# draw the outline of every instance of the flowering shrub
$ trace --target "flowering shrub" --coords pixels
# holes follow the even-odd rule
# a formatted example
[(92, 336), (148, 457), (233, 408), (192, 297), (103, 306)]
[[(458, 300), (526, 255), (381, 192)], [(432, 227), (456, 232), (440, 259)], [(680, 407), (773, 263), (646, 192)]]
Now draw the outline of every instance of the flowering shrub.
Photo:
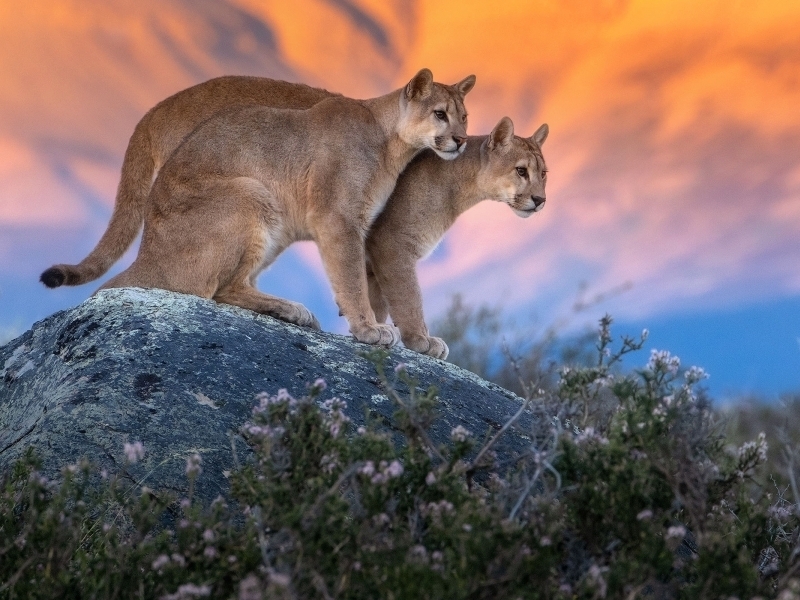
[[(372, 353), (380, 381), (397, 408), (392, 434), (374, 422), (354, 430), (340, 400), (318, 379), (302, 399), (281, 391), (257, 396), (251, 419), (240, 430), (254, 452), (231, 476), (231, 494), (204, 507), (193, 498), (194, 482), (203, 476), (200, 455), (187, 456), (188, 497), (176, 498), (92, 469), (88, 462), (66, 466), (58, 483), (45, 480), (32, 453), (4, 475), (0, 492), (0, 598), (376, 598), (800, 598), (800, 553), (797, 500), (759, 488), (754, 478), (767, 460), (767, 444), (763, 436), (731, 450), (699, 385), (705, 375), (695, 367), (682, 371), (678, 358), (656, 351), (641, 370), (622, 376), (614, 368), (623, 355), (641, 349), (642, 339), (624, 338), (614, 351), (609, 318), (602, 321), (593, 366), (563, 370), (553, 391), (532, 389), (517, 415), (479, 444), (479, 436), (458, 424), (444, 443), (434, 444), (428, 433), (436, 408), (435, 390), (419, 390), (407, 366), (389, 366), (386, 352)], [(526, 448), (516, 457), (494, 452), (499, 437), (525, 434)], [(140, 460), (148, 449), (136, 441), (122, 448), (129, 463)], [(516, 420), (525, 410), (533, 414), (532, 425), (523, 430)], [(396, 390), (398, 380), (411, 391), (402, 397)]]

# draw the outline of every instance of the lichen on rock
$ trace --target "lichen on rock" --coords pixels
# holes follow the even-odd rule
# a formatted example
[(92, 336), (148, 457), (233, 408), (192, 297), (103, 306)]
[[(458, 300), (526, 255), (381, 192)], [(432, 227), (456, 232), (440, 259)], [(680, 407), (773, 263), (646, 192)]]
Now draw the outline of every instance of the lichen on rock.
[[(131, 478), (152, 487), (182, 491), (186, 485), (185, 464), (187, 456), (197, 453), (203, 457), (203, 475), (198, 482), (198, 492), (211, 499), (228, 488), (224, 473), (235, 467), (232, 443), (243, 457), (248, 451), (237, 431), (249, 416), (257, 394), (286, 388), (292, 395), (305, 395), (308, 384), (320, 378), (328, 381), (327, 397), (337, 396), (347, 401), (347, 414), (357, 427), (369, 413), (388, 423), (394, 410), (371, 364), (362, 354), (372, 348), (345, 336), (309, 330), (243, 309), (192, 296), (157, 290), (125, 288), (102, 290), (75, 308), (59, 312), (35, 324), (30, 330), (0, 348), (0, 469), (6, 469), (32, 445), (43, 460), (45, 472), (54, 477), (65, 464), (86, 456), (103, 468), (126, 469)], [(521, 398), (451, 364), (396, 347), (390, 354), (391, 366), (401, 362), (422, 387), (437, 386), (440, 417), (432, 429), (434, 440), (444, 441), (458, 424), (479, 434), (495, 428), (519, 409)], [(123, 444), (141, 442), (148, 452), (136, 465), (125, 464)]]

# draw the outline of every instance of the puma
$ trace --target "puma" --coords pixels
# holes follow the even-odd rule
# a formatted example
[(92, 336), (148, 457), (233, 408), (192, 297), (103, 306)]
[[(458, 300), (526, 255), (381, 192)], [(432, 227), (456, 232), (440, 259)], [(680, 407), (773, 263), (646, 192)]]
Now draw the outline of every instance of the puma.
[(58, 264), (43, 273), (41, 281), (49, 287), (84, 284), (101, 277), (124, 253), (134, 241), (142, 226), (147, 209), (148, 195), (158, 172), (181, 142), (201, 123), (220, 111), (239, 105), (258, 105), (276, 108), (306, 109), (328, 98), (340, 95), (306, 85), (259, 77), (239, 76), (223, 76), (192, 86), (165, 99), (148, 111), (135, 127), (124, 156), (114, 210), (107, 229), (98, 244), (86, 258), (77, 265)]
[[(465, 149), (467, 116), (463, 100), (476, 81), (471, 75), (452, 87), (434, 82), (430, 71), (423, 68), (404, 88), (371, 100), (355, 100), (339, 96), (330, 97), (303, 111), (260, 106), (237, 107), (205, 121), (185, 139), (161, 168), (149, 194), (139, 255), (131, 266), (102, 287), (155, 287), (211, 298), (307, 326), (318, 327), (316, 320), (303, 305), (256, 291), (254, 280), (289, 244), (300, 239), (316, 241), (338, 305), (356, 340), (390, 346), (398, 340), (396, 328), (376, 321), (369, 302), (365, 268), (364, 241), (371, 224), (383, 208), (402, 170), (419, 151), (428, 147), (443, 159), (454, 159)], [(57, 266), (41, 275), (45, 283), (59, 275)]]
[(517, 215), (526, 218), (545, 207), (547, 171), (541, 148), (550, 130), (545, 123), (529, 138), (515, 137), (512, 121), (505, 116), (488, 136), (468, 136), (465, 152), (453, 161), (444, 162), (428, 151), (419, 154), (409, 165), (399, 180), (384, 210), (375, 221), (366, 243), (370, 302), (379, 323), (385, 322), (388, 315), (399, 329), (404, 345), (413, 350), (443, 359), (447, 357), (449, 350), (443, 339), (430, 336), (424, 319), (420, 287), (416, 273), (416, 263), (431, 252), (460, 214), (485, 199), (499, 201), (511, 207)]

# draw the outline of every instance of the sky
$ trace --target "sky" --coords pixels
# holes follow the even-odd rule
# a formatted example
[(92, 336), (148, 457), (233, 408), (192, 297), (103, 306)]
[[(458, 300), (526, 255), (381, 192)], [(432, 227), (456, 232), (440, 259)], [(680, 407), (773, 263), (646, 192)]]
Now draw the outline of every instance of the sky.
[[(358, 98), (374, 97), (403, 86), (422, 66), (432, 69), (436, 80), (451, 84), (474, 72), (478, 82), (467, 98), (470, 134), (486, 134), (502, 116), (512, 117), (517, 134), (529, 136), (545, 121), (551, 133), (543, 148), (549, 171), (546, 209), (529, 219), (518, 219), (506, 206), (486, 201), (462, 216), (430, 259), (418, 265), (429, 322), (441, 315), (456, 292), (470, 304), (497, 306), (532, 336), (548, 324), (560, 323), (566, 336), (610, 312), (618, 334), (651, 330), (648, 347), (666, 349), (709, 371), (708, 389), (721, 401), (750, 393), (768, 400), (800, 389), (800, 37), (800, 3), (795, 1), (601, 0), (482, 1), (462, 0), (294, 0), (290, 3), (259, 0), (39, 0), (0, 3), (0, 341), (22, 332), (35, 321), (85, 300), (100, 283), (48, 291), (37, 282), (40, 272), (53, 263), (79, 261), (92, 249), (108, 223), (125, 147), (137, 121), (158, 101), (189, 86), (222, 74), (250, 74), (303, 82)], [(260, 278), (259, 288), (307, 304), (327, 330), (345, 332), (313, 243), (297, 244)], [(580, 295), (601, 299), (578, 313), (572, 309)], [(110, 272), (117, 273), (134, 259), (135, 247)]]

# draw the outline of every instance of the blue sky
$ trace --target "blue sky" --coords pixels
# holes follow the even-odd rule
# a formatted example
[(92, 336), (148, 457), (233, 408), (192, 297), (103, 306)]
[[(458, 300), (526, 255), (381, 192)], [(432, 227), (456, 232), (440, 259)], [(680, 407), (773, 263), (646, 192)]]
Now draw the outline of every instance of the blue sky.
[[(222, 74), (247, 74), (299, 81), (357, 97), (374, 97), (404, 85), (422, 66), (431, 68), (436, 80), (452, 83), (474, 72), (478, 82), (467, 98), (470, 134), (488, 133), (503, 115), (512, 118), (516, 133), (528, 137), (545, 121), (551, 130), (543, 149), (549, 170), (546, 209), (529, 219), (518, 219), (507, 208), (486, 201), (461, 217), (433, 257), (419, 267), (428, 321), (435, 320), (458, 292), (472, 305), (498, 306), (522, 328), (567, 316), (583, 281), (593, 293), (627, 287), (581, 317), (590, 322), (606, 311), (614, 316), (618, 333), (651, 330), (649, 344), (709, 370), (708, 389), (721, 400), (748, 393), (771, 399), (800, 387), (800, 65), (796, 23), (800, 22), (798, 2), (699, 3), (692, 0), (631, 0), (576, 4), (571, 11), (541, 0), (489, 3), (477, 1), (294, 0), (290, 3), (241, 0), (104, 3), (76, 0), (67, 11), (59, 0), (4, 5), (0, 22), (0, 337), (23, 331), (35, 320), (84, 300), (97, 285), (47, 291), (37, 281), (42, 270), (55, 263), (80, 261), (100, 238), (110, 216), (124, 150), (136, 122), (158, 101), (189, 86)], [(261, 289), (307, 304), (328, 330), (344, 332), (316, 251), (306, 243), (286, 253), (261, 279)], [(537, 30), (548, 32), (525, 47), (507, 29), (523, 15), (535, 15)], [(131, 252), (113, 269), (112, 274), (133, 260)]]

